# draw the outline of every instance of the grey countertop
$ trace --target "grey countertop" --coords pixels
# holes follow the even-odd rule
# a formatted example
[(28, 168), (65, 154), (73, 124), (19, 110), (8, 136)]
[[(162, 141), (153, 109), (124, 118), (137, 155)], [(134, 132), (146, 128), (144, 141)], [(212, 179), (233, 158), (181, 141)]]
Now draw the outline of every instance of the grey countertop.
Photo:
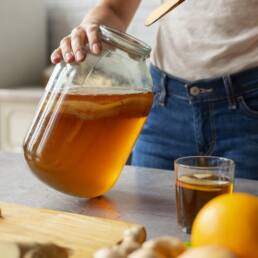
[[(33, 176), (26, 164), (21, 154), (0, 153), (0, 201), (17, 203), (31, 206), (32, 207), (40, 207), (65, 211), (93, 216), (118, 220), (123, 220), (144, 225), (147, 230), (149, 239), (161, 235), (173, 235), (181, 238), (187, 240), (189, 236), (181, 232), (176, 222), (176, 216), (174, 180), (173, 172), (162, 170), (141, 168), (126, 166), (122, 172), (121, 176), (112, 190), (104, 196), (93, 199), (86, 199), (68, 196), (58, 192), (46, 186)], [(258, 195), (258, 181), (238, 179), (236, 181), (236, 191), (243, 191)]]

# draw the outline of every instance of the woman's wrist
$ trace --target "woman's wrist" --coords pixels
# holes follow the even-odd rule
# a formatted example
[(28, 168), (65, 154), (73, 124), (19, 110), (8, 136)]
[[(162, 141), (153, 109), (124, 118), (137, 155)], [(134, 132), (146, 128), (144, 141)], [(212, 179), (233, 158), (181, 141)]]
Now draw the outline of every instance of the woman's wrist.
[[(116, 29), (121, 31), (125, 31), (131, 19), (136, 7), (131, 9), (131, 15), (128, 15), (127, 9), (126, 11), (126, 6), (122, 6), (123, 10), (119, 11), (121, 7), (118, 0), (116, 5), (112, 5), (111, 2), (103, 0), (102, 4), (97, 5), (96, 7), (91, 10), (83, 20), (80, 25), (73, 29), (70, 35), (67, 36), (62, 39), (58, 48), (52, 52), (51, 59), (52, 63), (57, 64), (63, 60), (68, 63), (81, 62), (85, 59), (87, 55), (87, 50), (95, 54), (100, 54), (102, 47), (101, 41), (99, 35), (99, 25), (105, 25)], [(89, 47), (89, 50), (85, 48), (87, 43)], [(140, 0), (134, 0), (136, 4)]]
[(127, 27), (122, 17), (121, 17), (116, 13), (114, 9), (107, 5), (98, 5), (93, 9), (89, 12), (83, 20), (81, 24), (88, 24), (105, 25), (114, 28), (121, 31), (125, 31)]

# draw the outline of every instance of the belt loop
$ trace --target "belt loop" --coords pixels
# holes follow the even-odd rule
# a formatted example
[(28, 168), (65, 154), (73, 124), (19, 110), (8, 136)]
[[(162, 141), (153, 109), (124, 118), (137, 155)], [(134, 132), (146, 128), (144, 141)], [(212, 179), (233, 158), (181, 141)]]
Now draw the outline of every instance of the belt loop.
[(161, 80), (160, 82), (161, 86), (161, 90), (159, 98), (159, 103), (161, 106), (165, 106), (166, 105), (167, 89), (167, 75), (164, 73), (162, 73), (161, 76)]
[(192, 104), (192, 97), (190, 93), (190, 90), (191, 84), (185, 84), (184, 86), (187, 92), (189, 103), (190, 104)]
[(226, 92), (229, 105), (229, 109), (232, 110), (236, 109), (237, 107), (234, 91), (232, 81), (230, 75), (227, 75), (222, 77), (223, 79), (224, 84)]

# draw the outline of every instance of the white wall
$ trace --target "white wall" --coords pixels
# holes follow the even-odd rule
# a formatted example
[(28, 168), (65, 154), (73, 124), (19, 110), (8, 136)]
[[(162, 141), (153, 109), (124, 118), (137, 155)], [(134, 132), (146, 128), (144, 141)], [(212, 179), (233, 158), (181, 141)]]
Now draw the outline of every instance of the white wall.
[[(54, 48), (59, 45), (60, 40), (71, 31), (71, 29), (79, 23), (88, 10), (96, 4), (97, 0), (27, 0), (20, 4), (18, 0), (0, 0), (0, 33), (1, 37), (0, 44), (0, 88), (19, 87), (39, 84), (44, 67), (45, 68), (47, 58), (49, 61), (49, 55)], [(144, 25), (144, 21), (150, 12), (152, 10), (160, 4), (160, 0), (143, 0), (141, 5), (129, 29), (129, 33), (153, 46), (155, 38), (157, 24), (147, 29)], [(45, 18), (47, 9), (47, 20)], [(48, 31), (46, 35), (46, 26)]]
[(22, 85), (27, 85), (37, 83), (39, 82), (42, 71), (46, 64), (46, 39), (46, 23), (45, 0), (26, 0), (21, 2), (17, 0), (0, 0), (0, 79), (0, 88), (7, 87), (18, 87)]
[[(46, 0), (48, 8), (48, 20), (49, 36), (50, 40), (49, 49), (52, 50), (58, 45), (60, 40), (64, 35), (68, 34), (75, 25), (79, 24), (82, 18), (87, 12), (91, 8), (95, 5), (97, 1), (91, 0)], [(131, 25), (128, 32), (133, 35), (146, 42), (153, 46), (154, 42), (157, 25), (154, 25), (148, 28), (144, 27), (144, 21), (150, 12), (160, 4), (160, 0), (143, 0)]]

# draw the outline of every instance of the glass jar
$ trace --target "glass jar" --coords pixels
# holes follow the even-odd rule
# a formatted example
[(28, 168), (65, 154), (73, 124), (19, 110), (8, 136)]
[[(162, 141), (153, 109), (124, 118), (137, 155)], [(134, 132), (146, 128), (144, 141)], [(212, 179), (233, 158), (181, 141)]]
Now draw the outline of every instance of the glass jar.
[(153, 98), (152, 89), (152, 81), (145, 62), (150, 52), (150, 48), (145, 44), (129, 35), (102, 25), (100, 31), (103, 48), (101, 54), (97, 56), (89, 53), (85, 61), (81, 63), (68, 64), (62, 63), (56, 66), (47, 86), (30, 129), (24, 141), (24, 156), (29, 166), (36, 176), (49, 185), (58, 190), (72, 195), (84, 197), (95, 197), (101, 195), (109, 190), (117, 180), (124, 165), (142, 128), (151, 107)]

